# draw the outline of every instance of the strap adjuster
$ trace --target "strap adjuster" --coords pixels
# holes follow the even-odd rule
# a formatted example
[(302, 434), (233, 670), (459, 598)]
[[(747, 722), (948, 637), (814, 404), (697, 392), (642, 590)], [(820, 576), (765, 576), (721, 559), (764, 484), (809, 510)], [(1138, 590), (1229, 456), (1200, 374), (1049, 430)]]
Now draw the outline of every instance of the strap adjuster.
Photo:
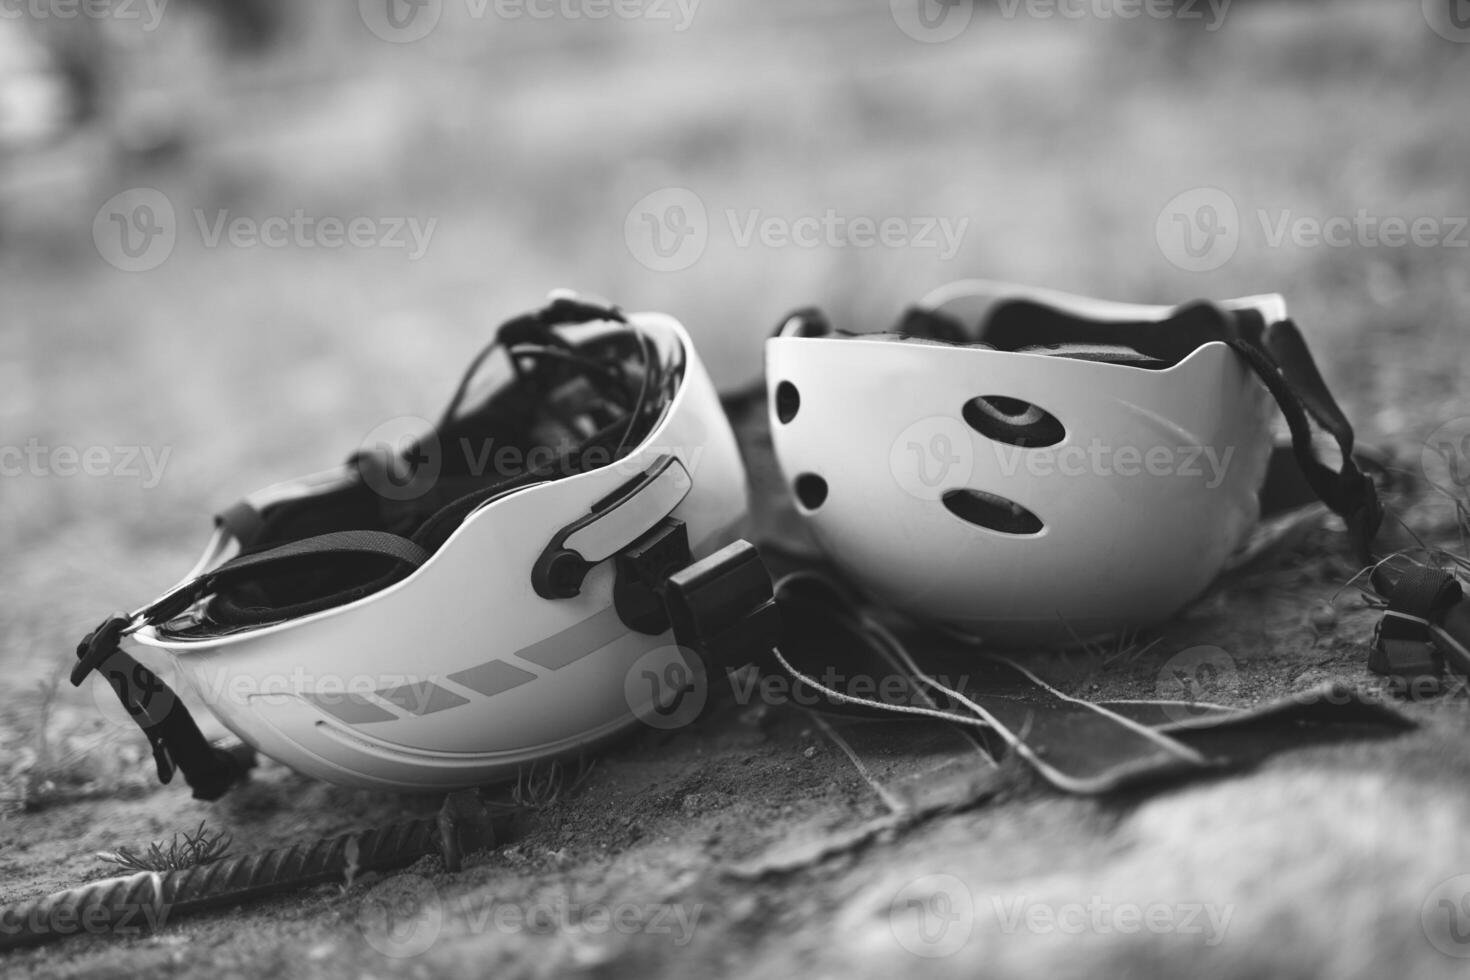
[(1442, 570), (1399, 561), (1387, 561), (1374, 570), (1372, 579), (1375, 590), (1388, 599), (1388, 605), (1376, 627), (1368, 662), (1369, 669), (1376, 673), (1405, 680), (1424, 678), (1437, 679), (1445, 669), (1443, 653), (1435, 642), (1432, 627), (1462, 596), (1461, 590), (1453, 575)]
[(692, 479), (682, 462), (674, 455), (662, 455), (646, 470), (594, 505), (590, 512), (559, 530), (543, 550), (532, 568), (531, 581), (536, 594), (546, 599), (568, 599), (580, 594), (584, 579), (594, 566), (616, 555), (659, 526), (682, 502), (692, 489)]
[(1368, 664), (1369, 669), (1375, 673), (1408, 681), (1413, 681), (1423, 678), (1437, 679), (1443, 672), (1443, 659), (1436, 646), (1431, 642), (1428, 620), (1391, 610), (1386, 611), (1375, 628)]
[(613, 603), (621, 621), (632, 630), (649, 635), (660, 635), (671, 627), (664, 599), (664, 593), (670, 576), (691, 563), (692, 557), (686, 525), (681, 520), (669, 517), (616, 556)]
[(781, 621), (769, 573), (753, 545), (742, 539), (669, 576), (665, 598), (677, 643), (702, 653), (714, 664), (734, 670), (753, 662), (766, 662), (781, 639)]
[(134, 617), (122, 612), (115, 612), (80, 642), (77, 648), (78, 661), (70, 672), (70, 681), (73, 686), (78, 686), (118, 648), (123, 633), (132, 624)]

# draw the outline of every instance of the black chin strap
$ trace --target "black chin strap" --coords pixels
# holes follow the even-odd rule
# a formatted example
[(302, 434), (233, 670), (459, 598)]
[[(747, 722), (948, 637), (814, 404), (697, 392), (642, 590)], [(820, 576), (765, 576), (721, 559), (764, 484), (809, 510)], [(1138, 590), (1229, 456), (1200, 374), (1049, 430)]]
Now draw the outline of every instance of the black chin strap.
[[(1322, 380), (1300, 334), (1292, 321), (1279, 321), (1265, 333), (1265, 347), (1243, 337), (1227, 341), (1247, 362), (1271, 392), (1287, 421), (1296, 461), (1313, 492), (1346, 523), (1357, 559), (1365, 565), (1374, 562), (1372, 546), (1383, 519), (1383, 508), (1373, 481), (1361, 471), (1353, 457), (1354, 432)], [(1321, 461), (1314, 447), (1309, 415), (1336, 441), (1342, 461), (1336, 471)]]
[(255, 763), (255, 753), (245, 746), (229, 749), (216, 746), (206, 739), (178, 696), (158, 675), (117, 647), (123, 631), (134, 621), (129, 616), (115, 613), (77, 646), (79, 662), (72, 675), (72, 683), (79, 684), (94, 668), (104, 676), (131, 717), (148, 738), (161, 783), (170, 783), (175, 771), (182, 771), (195, 799), (210, 801), (220, 798), (234, 784), (244, 779)]
[(270, 569), (329, 556), (373, 557), (416, 568), (428, 558), (427, 552), (412, 541), (386, 532), (352, 531), (321, 535), (234, 559), (178, 587), (135, 615), (113, 614), (77, 646), (77, 660), (69, 679), (77, 687), (95, 670), (105, 677), (126, 710), (150, 741), (160, 781), (169, 784), (176, 770), (182, 772), (196, 799), (217, 800), (254, 765), (254, 754), (248, 750), (234, 751), (216, 747), (204, 737), (182, 700), (158, 675), (119, 648), (123, 634), (145, 625), (161, 625), (183, 613), (196, 602), (228, 585)]

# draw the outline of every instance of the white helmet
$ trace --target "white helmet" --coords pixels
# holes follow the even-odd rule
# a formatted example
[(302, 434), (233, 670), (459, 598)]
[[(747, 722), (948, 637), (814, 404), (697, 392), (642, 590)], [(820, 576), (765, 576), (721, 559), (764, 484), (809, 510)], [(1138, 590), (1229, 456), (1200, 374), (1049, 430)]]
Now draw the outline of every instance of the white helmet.
[(82, 644), (75, 681), (100, 668), (149, 733), (164, 781), (179, 766), (199, 797), (217, 797), (239, 773), (203, 742), (176, 698), (138, 704), (138, 664), (116, 648), (121, 635), (166, 652), (222, 722), (250, 746), (304, 773), (344, 785), (404, 791), (435, 791), (482, 784), (514, 773), (520, 766), (573, 752), (630, 726), (642, 708), (624, 681), (636, 663), (655, 671), (679, 658), (657, 588), (668, 573), (735, 540), (747, 509), (744, 469), (717, 396), (683, 326), (664, 314), (631, 314), (562, 297), (543, 310), (506, 323), (473, 365), (437, 428), (407, 444), (360, 453), (342, 468), (254, 493), (224, 514), (203, 558), (181, 585), (134, 615), (114, 617)]
[[(774, 450), (800, 516), (836, 566), (878, 602), (975, 636), (1031, 646), (1082, 639), (1161, 621), (1207, 587), (1258, 518), (1258, 495), (1272, 450), (1271, 411), (1274, 394), (1291, 422), (1297, 458), (1314, 490), (1368, 538), (1379, 520), (1373, 489), (1351, 463), (1352, 436), (1276, 295), (1173, 308), (1105, 302), (1036, 289), (970, 280), (938, 291), (911, 310), (896, 334), (837, 337), (816, 310), (792, 314), (766, 346), (766, 373)], [(1345, 461), (1341, 473), (1316, 461), (1303, 407), (1339, 440)]]

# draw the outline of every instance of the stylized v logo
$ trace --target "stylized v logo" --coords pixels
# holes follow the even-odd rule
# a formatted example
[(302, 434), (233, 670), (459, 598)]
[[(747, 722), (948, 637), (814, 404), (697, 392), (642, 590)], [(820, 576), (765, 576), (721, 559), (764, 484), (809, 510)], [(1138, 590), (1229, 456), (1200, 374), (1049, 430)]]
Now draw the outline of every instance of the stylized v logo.
[[(129, 214), (113, 213), (109, 216), (112, 222), (117, 226), (119, 234), (119, 245), (124, 255), (131, 259), (141, 258), (148, 250), (156, 236), (166, 232), (150, 205), (138, 205)], [(134, 232), (137, 232), (138, 239), (135, 243)]]
[(1445, 459), (1451, 479), (1455, 486), (1462, 488), (1470, 486), (1470, 471), (1462, 470), (1462, 461), (1470, 461), (1470, 433), (1462, 438), (1458, 447), (1448, 442), (1441, 442), (1437, 447), (1441, 456)]
[(1470, 0), (1450, 0), (1449, 21), (1456, 30), (1470, 30)]
[(1219, 672), (1215, 665), (1208, 662), (1201, 662), (1189, 670), (1174, 668), (1173, 673), (1188, 701), (1200, 701), (1205, 693), (1216, 685), (1219, 679)]
[(405, 944), (412, 940), (421, 925), (421, 910), (417, 901), (410, 894), (399, 897), (387, 910), (388, 938), (392, 943)]
[(666, 666), (662, 676), (651, 670), (642, 670), (642, 678), (649, 683), (654, 712), (663, 717), (669, 717), (678, 712), (687, 696), (695, 692), (695, 685), (690, 673), (683, 664), (671, 663)]
[[(651, 247), (658, 258), (665, 259), (671, 258), (677, 254), (685, 241), (695, 230), (688, 217), (686, 210), (680, 205), (670, 207), (663, 212), (661, 222), (658, 215), (646, 211), (642, 217), (649, 229), (651, 240)], [(671, 245), (666, 240), (665, 229), (673, 240)]]
[[(946, 434), (941, 433), (934, 435), (927, 447), (916, 441), (908, 441), (907, 448), (914, 458), (916, 476), (925, 487), (933, 489), (946, 482), (953, 467), (962, 461)], [(930, 467), (931, 458), (938, 469)]]
[(913, 898), (909, 903), (916, 911), (917, 926), (920, 940), (925, 944), (934, 945), (943, 940), (951, 927), (960, 917), (949, 895), (942, 891), (926, 898)]
[(1457, 903), (1449, 898), (1440, 899), (1439, 906), (1447, 912), (1447, 929), (1451, 938), (1456, 945), (1465, 946), (1470, 944), (1470, 894)]
[(409, 445), (400, 445), (398, 452), (390, 454), (383, 472), (383, 477), (391, 486), (400, 489), (410, 486), (418, 478), (421, 467), (431, 462), (431, 458), (406, 436), (404, 440)]
[[(1205, 257), (1211, 250), (1219, 237), (1225, 233), (1225, 229), (1221, 225), (1218, 213), (1212, 205), (1204, 205), (1196, 210), (1192, 219), (1189, 215), (1177, 213), (1173, 216), (1175, 223), (1180, 226), (1185, 252), (1190, 258), (1199, 259)], [(1199, 230), (1203, 238), (1203, 244), (1196, 244), (1195, 229)]]
[(916, 13), (921, 26), (928, 31), (941, 27), (961, 0), (918, 0)]
[(405, 30), (411, 26), (419, 11), (429, 5), (432, 0), (386, 0), (386, 18), (390, 27), (396, 30)]

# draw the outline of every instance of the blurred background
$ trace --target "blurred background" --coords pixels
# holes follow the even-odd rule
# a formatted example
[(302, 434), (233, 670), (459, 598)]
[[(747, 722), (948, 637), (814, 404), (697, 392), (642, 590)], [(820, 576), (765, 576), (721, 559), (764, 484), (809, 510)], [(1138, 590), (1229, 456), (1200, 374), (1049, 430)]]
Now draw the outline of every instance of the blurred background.
[[(789, 308), (819, 303), (844, 327), (877, 329), (934, 285), (980, 275), (1114, 298), (1164, 302), (1283, 291), (1331, 380), (1369, 440), (1413, 446), (1457, 411), (1470, 300), (1470, 189), (1470, 14), (1462, 0), (1134, 2), (1127, 0), (324, 0), (3, 0), (0, 25), (0, 660), (13, 687), (51, 684), (78, 638), (111, 610), (149, 599), (187, 570), (216, 510), (256, 487), (340, 462), (384, 419), (437, 412), (462, 368), (500, 322), (565, 286), (678, 316), (690, 327), (719, 385), (732, 388), (759, 374), (762, 338)], [(1370, 228), (1429, 218), (1421, 240), (1391, 246), (1355, 227), (1341, 242), (1312, 241), (1311, 224), (1364, 215)], [(24, 698), (0, 709), (0, 751), (16, 751), (30, 706)]]

